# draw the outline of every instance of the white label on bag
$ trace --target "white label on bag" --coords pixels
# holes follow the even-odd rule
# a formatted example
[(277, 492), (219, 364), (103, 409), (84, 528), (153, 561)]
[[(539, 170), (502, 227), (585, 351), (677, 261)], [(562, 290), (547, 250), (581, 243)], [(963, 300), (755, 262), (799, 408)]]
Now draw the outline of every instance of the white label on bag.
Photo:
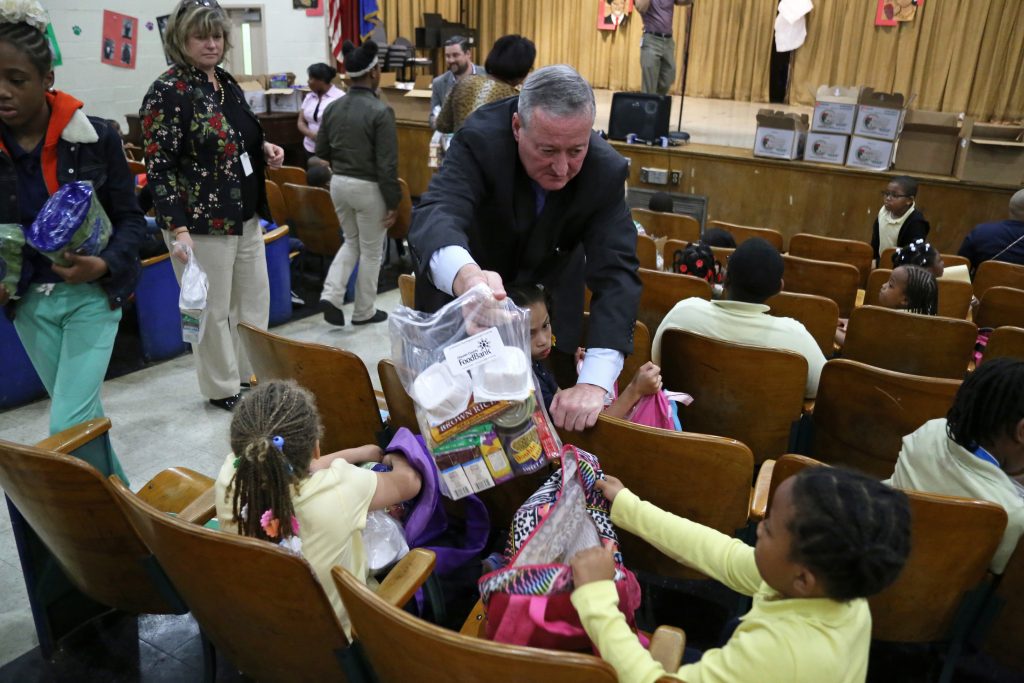
[(444, 349), (444, 355), (449, 368), (453, 374), (468, 371), (473, 368), (493, 360), (498, 352), (504, 346), (497, 328), (490, 328), (451, 345)]

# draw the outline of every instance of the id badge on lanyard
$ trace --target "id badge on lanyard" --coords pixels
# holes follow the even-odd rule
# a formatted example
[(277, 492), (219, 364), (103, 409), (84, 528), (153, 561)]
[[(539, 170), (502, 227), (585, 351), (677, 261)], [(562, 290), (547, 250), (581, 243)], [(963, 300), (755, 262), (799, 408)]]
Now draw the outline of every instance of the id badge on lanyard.
[(240, 155), (240, 159), (244, 174), (247, 177), (253, 174), (253, 167), (248, 152), (244, 152)]

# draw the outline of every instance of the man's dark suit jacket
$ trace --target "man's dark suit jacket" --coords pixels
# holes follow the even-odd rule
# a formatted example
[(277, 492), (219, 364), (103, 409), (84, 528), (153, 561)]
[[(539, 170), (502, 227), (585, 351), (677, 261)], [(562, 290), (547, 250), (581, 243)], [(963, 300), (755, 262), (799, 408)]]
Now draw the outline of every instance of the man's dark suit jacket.
[[(476, 109), (452, 140), (440, 172), (434, 176), (414, 214), (408, 239), (417, 262), (416, 308), (433, 312), (452, 299), (431, 284), (429, 259), (440, 248), (453, 245), (465, 247), (482, 269), (498, 271), (506, 285), (542, 283), (552, 294), (552, 322), (558, 348), (571, 352), (578, 346), (615, 349), (628, 355), (632, 350), (633, 327), (641, 290), (636, 253), (637, 234), (623, 194), (628, 171), (626, 160), (595, 133), (580, 171), (563, 189), (547, 193), (543, 209), (538, 216), (536, 191), (519, 159), (511, 122), (519, 100), (513, 97)], [(587, 339), (582, 343), (584, 282), (593, 293)]]

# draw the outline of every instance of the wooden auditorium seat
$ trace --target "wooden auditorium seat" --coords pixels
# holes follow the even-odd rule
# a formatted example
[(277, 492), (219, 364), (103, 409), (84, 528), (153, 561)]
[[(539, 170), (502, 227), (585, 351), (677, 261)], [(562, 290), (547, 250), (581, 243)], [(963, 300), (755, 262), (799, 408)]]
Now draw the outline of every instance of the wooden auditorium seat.
[[(205, 636), (230, 663), (248, 677), (261, 681), (360, 681), (351, 677), (353, 652), (348, 651), (349, 643), (331, 603), (307, 562), (301, 556), (270, 542), (187, 524), (148, 505), (117, 485), (121, 507), (186, 603)], [(431, 551), (416, 548), (401, 560), (379, 589), (388, 597), (402, 598), (415, 592), (431, 573), (434, 559)], [(213, 680), (212, 657), (206, 659), (207, 680)]]
[(974, 294), (980, 301), (990, 287), (998, 286), (1011, 287), (1018, 289), (1024, 289), (1024, 265), (989, 260), (982, 263), (978, 268), (973, 279)]
[(752, 346), (713, 339), (677, 329), (667, 329), (662, 336), (662, 374), (664, 385), (673, 390), (686, 392), (694, 397), (694, 402), (681, 411), (680, 418), (685, 430), (737, 439), (749, 447), (758, 463), (777, 457), (788, 450), (792, 425), (802, 414), (808, 368), (806, 358), (793, 352)]
[(388, 230), (388, 238), (393, 239), (404, 239), (408, 234), (412, 218), (412, 200), (408, 184), (404, 179), (400, 178), (398, 180), (401, 192), (401, 196), (399, 204), (396, 210), (397, 212), (395, 221)]
[(283, 165), (279, 168), (273, 168), (267, 167), (266, 172), (266, 177), (281, 186), (288, 184), (307, 185), (307, 180), (306, 171), (300, 167)]
[(766, 240), (774, 246), (781, 252), (783, 251), (784, 239), (782, 233), (773, 229), (741, 225), (718, 220), (711, 220), (707, 227), (710, 228), (720, 228), (732, 234), (735, 239), (737, 246), (748, 239), (758, 237)]
[[(964, 265), (970, 267), (970, 261), (968, 258), (953, 254), (941, 254), (944, 265), (947, 268)], [(892, 269), (892, 257), (896, 250), (896, 247), (890, 247), (881, 251), (879, 261), (876, 267)]]
[(856, 308), (849, 320), (842, 357), (880, 368), (910, 374), (961, 380), (965, 374), (977, 337), (977, 325), (966, 320), (924, 315), (867, 305)]
[(404, 389), (393, 362), (388, 357), (379, 361), (377, 368), (382, 389), (389, 414), (388, 425), (394, 432), (403, 426), (416, 434), (420, 433), (419, 425), (416, 418), (414, 402)]
[(399, 275), (398, 282), (399, 287), (401, 304), (409, 308), (414, 308), (415, 300), (415, 275), (403, 273)]
[(657, 246), (654, 238), (647, 235), (637, 234), (636, 254), (640, 267), (654, 270), (658, 270), (657, 263)]
[(281, 188), (286, 204), (289, 220), (294, 236), (302, 241), (307, 252), (328, 259), (333, 259), (342, 243), (340, 223), (329, 192), (321, 188), (311, 187), (304, 184), (285, 183)]
[(273, 222), (279, 226), (289, 225), (289, 212), (280, 186), (272, 180), (267, 179), (265, 182), (265, 189), (268, 201), (269, 208), (273, 218)]
[(1005, 286), (994, 286), (988, 288), (980, 298), (980, 303), (973, 318), (979, 328), (995, 328), (1003, 326), (1024, 326), (1024, 290)]
[(1024, 360), (1024, 327), (1008, 326), (997, 327), (990, 335), (984, 352), (983, 361), (1001, 357), (1011, 357)]
[(813, 337), (827, 359), (835, 352), (835, 335), (838, 323), (839, 312), (838, 305), (831, 299), (816, 295), (782, 291), (770, 298), (764, 303), (770, 307), (769, 314), (779, 317), (788, 317), (799, 321)]
[[(31, 446), (0, 440), (0, 486), (20, 515), (12, 515), (15, 540), (28, 546), (19, 548), (37, 634), (46, 657), (52, 651), (56, 641), (76, 625), (52, 611), (67, 612), (62, 606), (81, 600), (65, 591), (54, 605), (43, 601), (38, 594), (51, 592), (63, 583), (62, 573), (76, 590), (98, 603), (130, 613), (181, 614), (189, 611), (153, 570), (152, 555), (121, 510), (110, 482), (89, 463), (73, 455), (77, 449), (95, 447), (97, 441), (109, 439), (110, 419), (100, 418), (78, 424)], [(177, 513), (186, 525), (206, 522), (213, 515), (212, 479), (186, 468), (170, 468), (158, 474), (135, 494), (128, 491), (126, 495), (148, 501), (163, 513)], [(33, 537), (38, 537), (49, 551), (49, 556), (40, 553)]]
[(944, 417), (951, 406), (961, 381), (918, 376), (882, 369), (847, 359), (833, 359), (827, 362), (822, 372), (813, 414), (814, 440), (810, 455), (824, 462), (852, 467), (881, 479), (889, 478), (893, 473), (904, 436), (913, 432), (929, 420)]
[(360, 358), (351, 352), (334, 347), (295, 340), (274, 334), (243, 322), (238, 325), (238, 332), (256, 375), (262, 382), (275, 379), (294, 380), (314, 394), (324, 428), (321, 446), (322, 452), (327, 453), (368, 444), (377, 444), (384, 427), (368, 371)]
[[(971, 283), (958, 280), (944, 279), (938, 279), (938, 315), (949, 318), (966, 319), (973, 296), (973, 290)], [(878, 268), (870, 272), (867, 284), (865, 288), (864, 305), (878, 305), (881, 287), (888, 281), (891, 276), (892, 270), (887, 268)]]
[(989, 606), (993, 613), (992, 620), (985, 624), (986, 630), (981, 641), (983, 651), (1001, 664), (1019, 672), (1024, 670), (1024, 648), (1021, 647), (1020, 638), (1024, 630), (1024, 543), (1019, 542), (998, 582), (996, 589), (989, 601)]
[(868, 274), (871, 270), (873, 255), (871, 245), (864, 241), (828, 237), (807, 233), (799, 233), (790, 238), (788, 253), (793, 256), (822, 261), (845, 263), (856, 267), (860, 275), (859, 287), (863, 288), (866, 284)]
[(754, 486), (749, 517), (750, 521), (761, 521), (766, 517), (776, 490), (781, 483), (798, 472), (808, 467), (822, 466), (826, 464), (807, 456), (790, 453), (785, 453), (777, 459), (764, 461), (761, 465)]
[(132, 176), (138, 176), (136, 175), (146, 174), (146, 167), (144, 163), (140, 161), (136, 161), (131, 159), (127, 159), (128, 168)]
[(860, 273), (856, 267), (844, 263), (821, 261), (784, 254), (783, 291), (818, 295), (832, 299), (838, 305), (840, 317), (848, 318), (855, 305), (860, 278)]
[(681, 300), (692, 297), (698, 297), (707, 300), (711, 300), (712, 286), (702, 279), (686, 275), (661, 272), (655, 270), (640, 268), (639, 275), (642, 285), (642, 291), (637, 315), (637, 319), (645, 324), (649, 331), (656, 332), (661, 322), (669, 311)]
[[(639, 425), (602, 414), (593, 428), (578, 432), (560, 432), (563, 443), (570, 443), (597, 456), (604, 472), (622, 480), (629, 489), (641, 498), (667, 511), (731, 536), (747, 524), (754, 460), (750, 448), (733, 439), (689, 432), (677, 432)], [(659, 576), (680, 579), (706, 578), (701, 574), (684, 566), (639, 537), (619, 528), (618, 533), (621, 547), (631, 569)]]
[(686, 241), (699, 241), (701, 231), (700, 222), (692, 216), (682, 214), (663, 212), (658, 212), (640, 208), (631, 209), (633, 219), (641, 224), (648, 235)]

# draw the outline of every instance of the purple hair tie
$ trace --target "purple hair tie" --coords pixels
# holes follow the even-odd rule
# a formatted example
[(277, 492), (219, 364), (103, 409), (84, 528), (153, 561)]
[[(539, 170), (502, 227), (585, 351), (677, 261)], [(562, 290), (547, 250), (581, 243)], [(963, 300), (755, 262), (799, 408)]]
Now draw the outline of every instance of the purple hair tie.
[(283, 452), (285, 441), (283, 437), (276, 435), (271, 438), (274, 447), (279, 450)]

